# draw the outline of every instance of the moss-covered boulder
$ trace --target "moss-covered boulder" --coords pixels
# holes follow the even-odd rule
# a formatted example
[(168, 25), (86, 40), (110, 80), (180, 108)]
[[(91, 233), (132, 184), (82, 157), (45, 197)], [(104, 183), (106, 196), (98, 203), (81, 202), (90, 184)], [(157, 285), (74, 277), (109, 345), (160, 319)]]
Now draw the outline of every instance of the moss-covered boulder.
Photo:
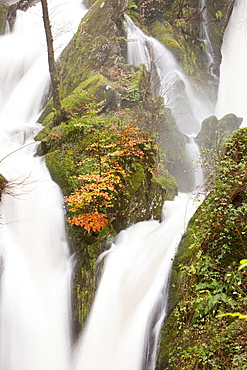
[(89, 78), (92, 70), (98, 70), (102, 69), (106, 66), (112, 65), (113, 66), (117, 59), (121, 58), (123, 46), (124, 29), (122, 19), (124, 7), (128, 5), (115, 0), (109, 1), (97, 0), (83, 19), (78, 29), (77, 33), (65, 50), (62, 55), (60, 61), (61, 91), (62, 97), (66, 97), (70, 93), (83, 81)]
[[(109, 117), (105, 114), (98, 115), (92, 112), (88, 115), (71, 117), (69, 121), (52, 128), (48, 136), (41, 143), (46, 144), (46, 163), (53, 179), (59, 184), (67, 198), (67, 208), (69, 219), (74, 219), (75, 223), (69, 226), (69, 237), (73, 253), (75, 253), (77, 260), (75, 271), (73, 290), (74, 294), (73, 303), (73, 311), (75, 331), (79, 331), (88, 314), (95, 290), (93, 275), (95, 259), (108, 247), (107, 242), (118, 232), (136, 222), (152, 218), (159, 219), (165, 199), (172, 199), (177, 193), (177, 184), (168, 172), (158, 165), (157, 158), (158, 149), (153, 140), (132, 125), (124, 125), (122, 120), (117, 117)], [(97, 229), (96, 223), (93, 225), (85, 219), (95, 214), (95, 209), (97, 214), (103, 214), (107, 221), (104, 227)], [(80, 223), (80, 214), (86, 218)], [(124, 118), (122, 110), (120, 118)], [(127, 108), (126, 115), (130, 114)], [(83, 198), (83, 203), (79, 200)]]
[(201, 129), (196, 138), (196, 140), (199, 145), (201, 152), (201, 158), (204, 165), (204, 171), (209, 183), (212, 177), (215, 177), (215, 173), (217, 173), (217, 169), (218, 163), (225, 149), (226, 142), (233, 133), (238, 130), (242, 122), (242, 118), (238, 118), (235, 114), (228, 114), (219, 120), (214, 116), (209, 117), (205, 119), (202, 123)]
[(180, 59), (182, 55), (183, 51), (180, 44), (179, 44), (174, 35), (174, 32), (172, 26), (166, 21), (160, 22), (162, 21), (157, 21), (153, 23), (152, 22), (151, 28), (150, 30), (153, 37), (154, 37), (158, 40), (173, 53), (173, 55)]
[(69, 194), (71, 192), (76, 190), (76, 186), (79, 184), (75, 181), (74, 177), (76, 170), (76, 164), (74, 160), (72, 155), (67, 152), (54, 151), (46, 154), (46, 164), (54, 181), (59, 185), (65, 194)]
[(209, 150), (218, 147), (222, 147), (223, 143), (231, 136), (234, 131), (238, 130), (242, 122), (242, 118), (240, 118), (233, 114), (228, 114), (219, 120), (214, 116), (209, 117), (205, 119), (202, 123), (201, 129), (196, 138), (196, 142), (197, 141), (201, 149), (205, 149)]
[(117, 109), (118, 98), (117, 93), (113, 87), (110, 81), (106, 79), (103, 75), (97, 74), (84, 81), (74, 90), (72, 94), (68, 95), (62, 102), (62, 107), (66, 110), (78, 110), (78, 112), (84, 112), (89, 109), (90, 101), (96, 106), (98, 111), (104, 110), (108, 108), (112, 110)]
[(152, 173), (147, 173), (144, 166), (136, 162), (135, 169), (130, 175), (128, 179), (128, 184), (123, 194), (124, 197), (123, 204), (119, 203), (120, 207), (117, 207), (117, 215), (116, 219), (113, 223), (114, 229), (118, 232), (135, 223), (143, 220), (156, 219), (160, 219), (163, 205), (165, 200), (172, 199), (172, 201), (177, 194), (178, 190), (177, 184), (172, 176), (167, 172), (159, 173), (156, 175)]
[[(62, 109), (59, 121), (64, 122), (68, 121), (72, 115), (77, 116), (85, 114), (92, 114), (104, 111), (109, 108), (110, 112), (118, 107), (120, 99), (118, 92), (114, 88), (111, 82), (102, 75), (100, 74), (96, 74), (79, 84), (79, 86), (73, 90), (74, 91), (61, 101)], [(40, 120), (45, 128), (36, 136), (36, 140), (42, 140), (47, 136), (54, 125), (54, 114), (52, 111), (51, 101), (41, 115)]]

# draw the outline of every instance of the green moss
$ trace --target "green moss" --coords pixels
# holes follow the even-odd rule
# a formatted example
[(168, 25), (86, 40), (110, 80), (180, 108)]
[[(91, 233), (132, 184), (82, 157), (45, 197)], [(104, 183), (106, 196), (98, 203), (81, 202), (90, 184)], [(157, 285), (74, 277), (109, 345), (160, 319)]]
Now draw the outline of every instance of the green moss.
[(96, 74), (79, 84), (79, 86), (68, 96), (62, 100), (62, 106), (65, 110), (70, 111), (77, 112), (86, 113), (89, 108), (90, 103), (96, 105), (97, 105), (97, 110), (108, 108), (116, 108), (116, 93), (111, 84), (104, 76), (100, 74)]
[(62, 55), (60, 61), (61, 91), (61, 95), (65, 97), (78, 86), (79, 83), (89, 78), (92, 70), (98, 70), (107, 64), (114, 65), (114, 63), (110, 58), (115, 55), (120, 57), (124, 33), (124, 27), (119, 13), (121, 6), (115, 0), (109, 1), (97, 0), (83, 19), (78, 29), (77, 33)]
[(0, 3), (0, 35), (3, 35), (5, 32), (6, 22), (7, 18), (8, 8), (7, 6)]
[(134, 193), (142, 186), (145, 179), (145, 173), (143, 168), (140, 163), (135, 163), (135, 171), (133, 171), (130, 175), (128, 179), (128, 181), (130, 188), (129, 190), (131, 195), (132, 194)]
[[(120, 195), (120, 203), (116, 209), (116, 217), (113, 221), (113, 226), (116, 231), (119, 232), (134, 223), (145, 220), (154, 219), (160, 219), (162, 209), (166, 196), (166, 190), (161, 183), (154, 178), (149, 176), (146, 170), (145, 173), (145, 177), (143, 169), (139, 166), (137, 166), (137, 172), (132, 174), (125, 189)], [(152, 198), (152, 207), (150, 207), (150, 202)]]
[[(176, 254), (172, 270), (169, 301), (168, 308), (169, 316), (162, 331), (161, 340), (162, 346), (157, 369), (174, 368), (181, 370), (192, 369), (196, 367), (204, 369), (227, 369), (241, 368), (247, 362), (244, 350), (247, 341), (239, 339), (238, 330), (243, 334), (246, 330), (246, 325), (232, 319), (226, 320), (217, 318), (217, 314), (221, 312), (246, 312), (246, 302), (244, 298), (247, 293), (247, 284), (246, 277), (238, 272), (238, 265), (240, 260), (246, 257), (246, 242), (247, 188), (246, 177), (247, 129), (243, 129), (236, 132), (227, 143), (225, 152), (220, 159), (212, 189), (190, 222), (188, 228), (181, 241)], [(241, 286), (240, 291), (237, 286)]]
[(82, 233), (82, 228), (68, 225), (68, 234), (70, 245), (72, 249), (72, 253), (76, 255), (77, 263), (73, 271), (74, 275), (73, 277), (72, 298), (73, 324), (73, 331), (74, 337), (77, 337), (80, 333), (83, 326), (89, 315), (91, 307), (95, 294), (95, 290), (97, 285), (96, 276), (96, 261), (100, 254), (110, 247), (110, 242), (107, 240), (112, 240), (114, 233), (113, 229), (103, 229), (99, 235), (94, 235)]
[(64, 193), (68, 194), (76, 190), (78, 183), (74, 176), (76, 172), (75, 164), (73, 158), (69, 153), (65, 153), (56, 151), (46, 154), (45, 159), (46, 157), (46, 163), (51, 175), (52, 179), (62, 188)]
[(41, 141), (43, 139), (48, 136), (53, 127), (53, 114), (51, 113), (44, 122), (45, 127), (36, 135), (34, 139), (37, 141)]
[(180, 58), (183, 52), (181, 47), (175, 38), (173, 32), (172, 26), (167, 22), (162, 23), (157, 21), (151, 24), (151, 32), (152, 36), (156, 38), (158, 40), (166, 47), (178, 58)]
[(154, 174), (154, 180), (162, 186), (162, 188), (166, 189), (166, 200), (173, 200), (174, 198), (178, 193), (178, 186), (174, 178), (167, 172), (166, 176), (155, 176)]
[(215, 116), (211, 116), (205, 119), (202, 123), (201, 129), (196, 138), (196, 139), (199, 144), (201, 149), (208, 149), (219, 148), (223, 142), (231, 136), (233, 132), (239, 129), (242, 119), (233, 114), (229, 114), (218, 120)]
[[(84, 81), (70, 94), (62, 100), (62, 110), (60, 120), (62, 122), (66, 122), (73, 118), (84, 115), (94, 114), (106, 109), (111, 110), (117, 107), (118, 99), (117, 94), (111, 83), (101, 74), (97, 74)], [(39, 120), (45, 128), (37, 135), (36, 140), (40, 140), (47, 136), (54, 125), (54, 114), (51, 110), (52, 102), (50, 100), (45, 110), (42, 114)]]

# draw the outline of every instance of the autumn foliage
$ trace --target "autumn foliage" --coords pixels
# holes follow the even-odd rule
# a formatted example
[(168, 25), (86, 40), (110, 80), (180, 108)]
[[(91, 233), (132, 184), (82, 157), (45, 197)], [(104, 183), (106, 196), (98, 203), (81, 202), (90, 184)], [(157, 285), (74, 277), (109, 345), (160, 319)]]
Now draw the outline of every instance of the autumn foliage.
[(124, 188), (127, 178), (131, 172), (130, 162), (141, 160), (144, 156), (146, 151), (153, 145), (153, 141), (138, 129), (131, 125), (123, 127), (120, 127), (112, 123), (103, 129), (99, 127), (92, 128), (93, 133), (85, 150), (85, 154), (81, 161), (78, 163), (83, 173), (76, 177), (80, 185), (76, 191), (67, 197), (65, 199), (69, 207), (69, 215), (68, 222), (72, 225), (81, 226), (89, 233), (94, 232), (98, 232), (104, 227), (110, 225), (110, 219), (114, 214), (114, 207), (117, 201), (120, 190)]

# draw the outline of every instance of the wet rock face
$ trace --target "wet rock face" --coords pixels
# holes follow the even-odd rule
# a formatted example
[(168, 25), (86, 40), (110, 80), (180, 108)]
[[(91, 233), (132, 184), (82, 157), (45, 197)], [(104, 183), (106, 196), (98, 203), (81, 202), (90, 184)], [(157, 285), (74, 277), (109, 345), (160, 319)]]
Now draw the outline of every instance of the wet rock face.
[(120, 54), (121, 50), (115, 42), (108, 39), (103, 36), (98, 36), (93, 40), (92, 45), (91, 52), (89, 55), (90, 64), (96, 69), (98, 69), (107, 62), (108, 59), (112, 56)]
[(216, 145), (222, 145), (225, 141), (225, 140), (231, 136), (231, 134), (239, 128), (242, 122), (242, 118), (240, 118), (233, 114), (229, 114), (218, 120), (215, 116), (211, 116), (205, 119), (202, 123), (201, 130), (197, 136), (196, 139), (201, 149), (212, 149)]
[(235, 0), (219, 0), (216, 2), (213, 0), (207, 0), (207, 7), (208, 19), (209, 19), (208, 23), (209, 35), (211, 42), (213, 50), (214, 63), (213, 70), (215, 74), (219, 76), (219, 70), (221, 62), (221, 47), (225, 29), (228, 23), (228, 21), (231, 15)]
[(8, 5), (9, 5), (8, 10), (7, 19), (9, 23), (11, 30), (13, 27), (15, 22), (17, 9), (18, 10), (25, 11), (31, 6), (37, 3), (37, 0), (20, 0), (20, 1), (12, 3), (7, 1)]
[(228, 114), (219, 120), (214, 115), (207, 118), (202, 122), (201, 130), (197, 136), (196, 140), (201, 150), (201, 158), (204, 165), (204, 173), (206, 178), (210, 178), (213, 174), (214, 168), (213, 163), (222, 156), (225, 151), (226, 146), (229, 139), (234, 132), (238, 130), (242, 122), (242, 118), (240, 118), (233, 114)]

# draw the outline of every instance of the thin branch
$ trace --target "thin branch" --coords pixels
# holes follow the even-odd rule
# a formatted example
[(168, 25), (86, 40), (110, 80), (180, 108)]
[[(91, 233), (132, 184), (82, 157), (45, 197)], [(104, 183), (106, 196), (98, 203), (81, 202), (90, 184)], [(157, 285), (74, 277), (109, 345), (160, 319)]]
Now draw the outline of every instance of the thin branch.
[(8, 154), (0, 160), (0, 163), (5, 159), (16, 152), (28, 146), (34, 144), (38, 144), (35, 142), (30, 143), (26, 144), (21, 147), (16, 149)]

